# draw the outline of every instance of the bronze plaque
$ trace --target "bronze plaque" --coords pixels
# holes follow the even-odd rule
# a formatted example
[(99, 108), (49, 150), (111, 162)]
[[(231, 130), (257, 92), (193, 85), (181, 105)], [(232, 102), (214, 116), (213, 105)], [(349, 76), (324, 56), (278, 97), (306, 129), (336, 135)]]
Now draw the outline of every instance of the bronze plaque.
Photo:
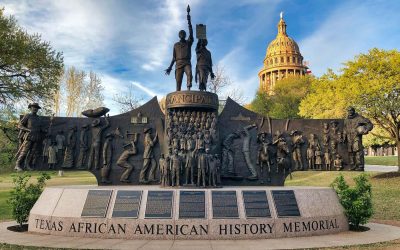
[(279, 217), (294, 217), (301, 216), (300, 213), (297, 203), (297, 201), (293, 190), (272, 190), (272, 195), (277, 213), (278, 218)]
[(205, 218), (205, 192), (203, 191), (180, 191), (179, 210), (179, 218), (182, 219), (201, 218)]
[(138, 216), (141, 200), (142, 195), (142, 191), (124, 190), (119, 190), (117, 193), (112, 215), (112, 217), (138, 218)]
[(89, 190), (83, 209), (81, 215), (81, 217), (99, 217), (103, 218), (106, 216), (108, 207), (112, 192), (112, 190)]
[(213, 218), (217, 219), (230, 218), (239, 218), (236, 191), (212, 191), (212, 202)]
[(250, 190), (246, 191), (242, 191), (243, 198), (244, 202), (244, 206), (247, 219), (248, 218), (262, 218), (271, 217), (271, 215), (267, 198), (266, 193), (265, 191), (259, 190)]
[(172, 218), (173, 192), (174, 191), (148, 191), (148, 194), (146, 207), (145, 214), (145, 218)]

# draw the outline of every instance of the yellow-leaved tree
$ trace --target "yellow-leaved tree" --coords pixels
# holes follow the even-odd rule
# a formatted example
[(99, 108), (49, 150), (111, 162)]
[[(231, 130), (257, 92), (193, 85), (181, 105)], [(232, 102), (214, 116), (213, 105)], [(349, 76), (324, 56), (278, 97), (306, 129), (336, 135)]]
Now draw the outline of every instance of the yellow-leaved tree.
[(304, 117), (311, 118), (344, 118), (344, 111), (347, 106), (354, 106), (359, 113), (368, 118), (377, 126), (381, 128), (384, 132), (373, 135), (393, 141), (397, 145), (398, 155), (398, 164), (400, 167), (400, 52), (396, 50), (383, 50), (375, 48), (366, 53), (358, 55), (352, 60), (344, 63), (344, 67), (340, 70), (340, 74), (336, 74), (329, 70), (328, 73), (312, 83), (309, 94), (301, 101), (299, 109), (299, 114)]

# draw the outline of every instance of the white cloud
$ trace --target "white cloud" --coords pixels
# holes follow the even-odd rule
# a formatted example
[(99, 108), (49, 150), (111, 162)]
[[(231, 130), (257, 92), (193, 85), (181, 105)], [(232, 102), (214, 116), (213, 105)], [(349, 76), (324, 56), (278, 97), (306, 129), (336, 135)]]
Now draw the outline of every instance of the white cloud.
[(321, 20), (321, 25), (309, 36), (299, 42), (300, 49), (306, 61), (309, 61), (312, 72), (318, 76), (324, 73), (328, 67), (336, 70), (340, 68), (343, 62), (353, 59), (355, 55), (366, 52), (373, 47), (388, 48), (398, 47), (398, 42), (400, 30), (398, 26), (400, 19), (396, 9), (386, 6), (386, 2), (377, 2), (366, 1), (361, 4), (358, 2), (347, 2), (338, 8), (329, 16), (325, 20)]
[(159, 97), (163, 96), (162, 94), (154, 92), (154, 91), (149, 88), (145, 86), (144, 85), (144, 84), (137, 82), (134, 81), (130, 83), (132, 84), (132, 85), (138, 89), (144, 92), (145, 93), (151, 98), (155, 96)]

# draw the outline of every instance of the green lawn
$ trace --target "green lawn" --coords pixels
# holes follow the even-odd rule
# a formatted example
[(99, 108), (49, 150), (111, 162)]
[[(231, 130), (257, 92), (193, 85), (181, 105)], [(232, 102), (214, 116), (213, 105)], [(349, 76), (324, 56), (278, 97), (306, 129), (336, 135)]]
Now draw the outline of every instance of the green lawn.
[(397, 158), (398, 160), (397, 156), (366, 156), (365, 159), (365, 164), (368, 165), (381, 165), (392, 166), (396, 166), (398, 165)]
[[(95, 178), (90, 172), (76, 171), (64, 172), (64, 177), (59, 177), (56, 171), (50, 171), (48, 172), (51, 176), (51, 179), (47, 182), (47, 186), (77, 185), (96, 185), (97, 183)], [(5, 173), (0, 175), (0, 220), (11, 220), (11, 209), (7, 202), (10, 194), (10, 191), (13, 185), (12, 182), (12, 173)], [(31, 180), (36, 180), (36, 177), (39, 176), (39, 172), (31, 172), (30, 174), (32, 175)]]
[[(368, 174), (372, 185), (374, 212), (373, 219), (384, 220), (400, 220), (400, 173), (378, 173), (372, 172)], [(349, 183), (353, 184), (352, 178), (360, 174), (360, 172), (320, 172), (307, 171), (303, 172), (294, 172), (292, 181), (288, 178), (284, 185), (289, 186), (329, 186), (339, 174), (343, 174), (346, 180)]]

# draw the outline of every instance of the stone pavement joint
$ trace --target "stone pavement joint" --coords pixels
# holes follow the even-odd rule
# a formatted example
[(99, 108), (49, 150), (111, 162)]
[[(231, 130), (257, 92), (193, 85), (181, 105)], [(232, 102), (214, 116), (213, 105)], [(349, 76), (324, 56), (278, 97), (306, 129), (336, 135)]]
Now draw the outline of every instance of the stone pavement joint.
[(367, 172), (397, 172), (398, 170), (398, 166), (392, 166), (374, 165), (365, 165), (364, 171), (365, 170)]
[(270, 249), (286, 249), (315, 248), (369, 244), (400, 239), (400, 227), (393, 226), (375, 223), (370, 223), (366, 225), (371, 230), (364, 232), (355, 232), (349, 231), (336, 234), (318, 236), (272, 239), (246, 240), (141, 240), (106, 239), (94, 238), (87, 238), (69, 237), (28, 233), (18, 233), (7, 230), (7, 227), (16, 224), (16, 222), (2, 222), (0, 225), (0, 242), (3, 243), (30, 246), (62, 248), (87, 249), (139, 249), (143, 250), (158, 249), (185, 250), (190, 249), (203, 250), (216, 250), (223, 249), (238, 250), (249, 249), (253, 250)]

